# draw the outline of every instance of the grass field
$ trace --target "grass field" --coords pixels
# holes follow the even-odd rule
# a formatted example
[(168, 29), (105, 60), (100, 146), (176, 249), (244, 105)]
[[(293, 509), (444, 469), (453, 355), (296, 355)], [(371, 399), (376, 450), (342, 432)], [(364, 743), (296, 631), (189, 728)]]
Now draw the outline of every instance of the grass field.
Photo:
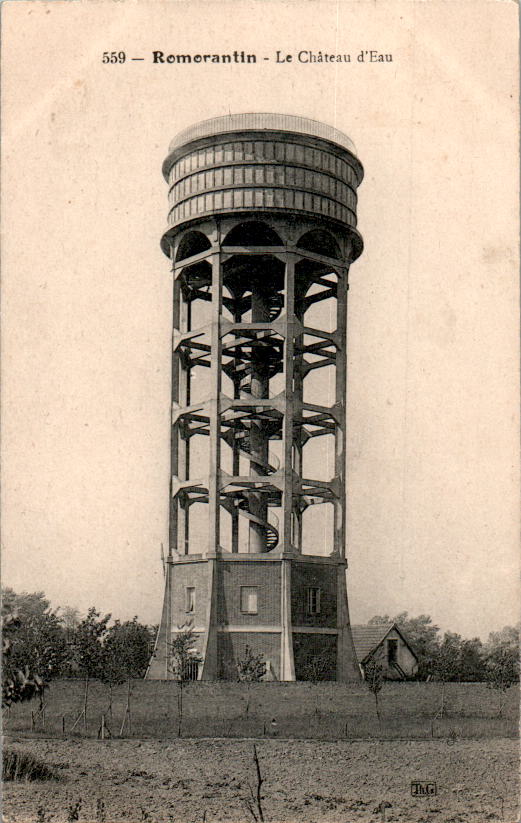
[[(131, 730), (126, 726), (124, 736), (142, 738), (151, 737), (165, 739), (179, 736), (190, 737), (290, 737), (312, 739), (406, 738), (411, 739), (453, 736), (469, 738), (516, 736), (518, 724), (518, 688), (513, 688), (507, 693), (502, 717), (498, 717), (498, 694), (482, 684), (448, 683), (445, 688), (445, 717), (434, 719), (440, 708), (441, 685), (437, 683), (386, 683), (380, 693), (381, 725), (377, 722), (373, 697), (363, 684), (307, 683), (242, 684), (236, 683), (190, 683), (183, 686), (181, 730), (179, 727), (179, 685), (175, 682), (136, 681), (132, 688)], [(69, 735), (82, 706), (84, 686), (80, 680), (53, 682), (46, 698), (45, 728), (38, 720), (34, 731), (50, 736)], [(73, 734), (90, 737), (97, 736), (103, 713), (114, 736), (119, 732), (126, 706), (126, 685), (114, 689), (112, 719), (107, 713), (109, 688), (94, 681), (90, 686), (87, 725), (77, 724)], [(37, 707), (35, 703), (12, 706), (5, 727), (7, 733), (31, 732), (31, 714)]]

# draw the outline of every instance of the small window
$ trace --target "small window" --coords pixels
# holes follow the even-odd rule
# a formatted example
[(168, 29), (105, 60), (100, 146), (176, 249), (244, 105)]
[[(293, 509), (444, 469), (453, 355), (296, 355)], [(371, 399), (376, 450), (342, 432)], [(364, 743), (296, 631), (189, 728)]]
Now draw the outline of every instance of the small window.
[(307, 590), (307, 614), (320, 614), (320, 596), (321, 592), (320, 588), (314, 587), (309, 587)]
[(258, 610), (258, 600), (257, 587), (245, 586), (247, 587), (241, 587), (241, 612), (247, 614), (257, 614)]
[(195, 609), (195, 587), (186, 587), (186, 613), (193, 613)]

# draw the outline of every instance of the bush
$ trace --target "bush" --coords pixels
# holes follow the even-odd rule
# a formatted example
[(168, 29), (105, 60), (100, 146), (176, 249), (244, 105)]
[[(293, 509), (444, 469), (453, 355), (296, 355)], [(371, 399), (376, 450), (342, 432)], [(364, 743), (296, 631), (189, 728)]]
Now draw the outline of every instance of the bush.
[(246, 645), (245, 650), (244, 657), (238, 660), (237, 665), (237, 674), (239, 682), (260, 682), (266, 673), (266, 664), (261, 653), (256, 656), (250, 646)]
[(44, 762), (30, 754), (19, 750), (5, 748), (3, 752), (2, 767), (2, 777), (3, 781), (23, 780), (31, 781), (42, 780), (57, 779), (56, 773)]

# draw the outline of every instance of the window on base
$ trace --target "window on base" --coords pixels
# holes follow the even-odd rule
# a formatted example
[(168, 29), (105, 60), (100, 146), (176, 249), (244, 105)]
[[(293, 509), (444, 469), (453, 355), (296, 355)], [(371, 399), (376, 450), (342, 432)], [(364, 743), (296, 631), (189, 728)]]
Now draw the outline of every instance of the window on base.
[(320, 614), (320, 608), (321, 592), (320, 588), (316, 587), (308, 587), (307, 592), (307, 614), (313, 615)]
[(241, 612), (247, 614), (258, 614), (258, 594), (257, 587), (253, 586), (242, 586), (240, 592), (240, 602)]
[(195, 609), (195, 587), (186, 587), (186, 613), (193, 613)]

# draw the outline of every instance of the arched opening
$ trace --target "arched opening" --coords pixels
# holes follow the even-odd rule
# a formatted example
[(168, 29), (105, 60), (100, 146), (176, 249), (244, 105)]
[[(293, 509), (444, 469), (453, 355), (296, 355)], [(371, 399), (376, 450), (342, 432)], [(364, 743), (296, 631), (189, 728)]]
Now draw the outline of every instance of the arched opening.
[(284, 244), (279, 236), (271, 227), (264, 223), (259, 221), (249, 221), (236, 225), (226, 236), (222, 246), (280, 246)]
[(176, 262), (193, 256), (201, 253), (211, 248), (211, 244), (207, 237), (202, 232), (196, 231), (189, 231), (184, 234), (179, 245), (176, 257)]
[(338, 244), (332, 234), (322, 229), (316, 229), (307, 232), (300, 238), (297, 244), (298, 248), (329, 257), (337, 259), (341, 259), (341, 252)]

